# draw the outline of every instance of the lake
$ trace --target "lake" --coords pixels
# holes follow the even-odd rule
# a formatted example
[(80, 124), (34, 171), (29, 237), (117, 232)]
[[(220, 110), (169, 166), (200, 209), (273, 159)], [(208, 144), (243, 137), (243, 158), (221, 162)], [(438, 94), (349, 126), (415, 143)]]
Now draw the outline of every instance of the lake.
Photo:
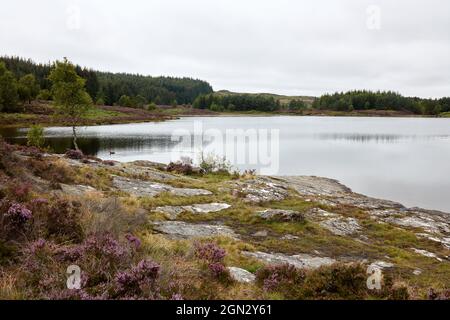
[[(241, 116), (237, 117), (188, 117), (165, 122), (98, 126), (79, 128), (79, 144), (84, 152), (106, 159), (129, 161), (141, 159), (167, 163), (185, 157), (191, 157), (197, 164), (201, 156), (224, 155), (239, 170), (256, 168), (259, 172), (277, 175), (315, 175), (337, 179), (357, 192), (376, 197), (397, 201), (409, 206), (416, 206), (450, 212), (450, 119), (406, 118), (316, 117), (280, 116), (272, 117)], [(54, 127), (45, 129), (46, 141), (57, 152), (63, 152), (71, 146), (71, 128)], [(0, 132), (7, 140), (22, 143), (26, 141), (26, 129), (4, 129)]]

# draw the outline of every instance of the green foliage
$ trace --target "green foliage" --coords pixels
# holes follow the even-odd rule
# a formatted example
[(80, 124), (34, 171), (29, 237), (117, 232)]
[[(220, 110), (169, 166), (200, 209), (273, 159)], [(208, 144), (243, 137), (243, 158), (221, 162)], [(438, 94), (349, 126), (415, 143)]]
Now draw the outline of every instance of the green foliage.
[(73, 127), (73, 144), (78, 151), (76, 131), (76, 126), (80, 123), (82, 119), (86, 118), (93, 104), (91, 98), (85, 89), (85, 80), (77, 74), (73, 65), (66, 58), (61, 62), (57, 61), (54, 66), (54, 68), (51, 72), (49, 78), (52, 82), (52, 91), (53, 99), (57, 107), (57, 114), (65, 118)]
[(144, 107), (147, 102), (144, 96), (138, 95), (134, 97), (131, 97), (126, 95), (122, 95), (119, 100), (117, 104), (120, 106), (124, 107), (137, 108), (144, 108)]
[(12, 112), (16, 110), (17, 102), (18, 98), (17, 85), (16, 79), (15, 79), (13, 74), (8, 70), (3, 62), (0, 62), (0, 111)]
[(390, 110), (411, 112), (416, 114), (437, 115), (442, 112), (450, 111), (450, 98), (434, 99), (425, 99), (405, 97), (397, 93), (389, 91), (383, 92), (380, 91), (374, 92), (362, 90), (360, 91), (353, 91), (342, 93), (327, 94), (322, 96), (314, 102), (313, 107), (317, 109), (326, 110), (342, 111), (365, 110), (373, 109), (380, 110)]
[(27, 74), (19, 79), (18, 84), (18, 92), (20, 100), (25, 102), (26, 100), (29, 103), (36, 98), (39, 93), (40, 89), (39, 85), (36, 80), (35, 76), (32, 74)]
[(157, 105), (153, 102), (151, 103), (147, 106), (147, 110), (152, 111), (157, 109)]
[(301, 100), (291, 100), (288, 105), (288, 109), (294, 111), (303, 110), (307, 108), (307, 106), (305, 102)]
[(99, 98), (97, 99), (95, 104), (99, 106), (101, 106), (105, 105), (105, 102), (103, 98)]
[(267, 112), (279, 110), (281, 106), (280, 102), (273, 97), (264, 95), (238, 94), (228, 95), (214, 94), (199, 95), (193, 104), (194, 108), (203, 109), (209, 109), (215, 111), (222, 111), (226, 110), (233, 111), (262, 111)]
[(52, 95), (49, 89), (44, 89), (42, 91), (41, 89), (37, 97), (38, 100), (43, 100), (48, 101), (52, 99)]
[(49, 78), (52, 82), (52, 93), (54, 101), (58, 109), (59, 114), (69, 120), (73, 125), (77, 125), (82, 118), (87, 114), (92, 105), (92, 101), (85, 89), (85, 80), (76, 73), (74, 65), (66, 59), (61, 62), (57, 61), (54, 66), (54, 68), (51, 72)]
[(30, 129), (27, 134), (27, 145), (30, 146), (41, 147), (43, 146), (45, 141), (44, 134), (44, 130), (42, 126), (38, 125), (33, 125)]
[(200, 162), (199, 166), (205, 174), (214, 173), (225, 173), (229, 174), (232, 168), (232, 167), (229, 161), (227, 161), (226, 157), (221, 157), (212, 153), (211, 153), (205, 156), (203, 153), (200, 156)]

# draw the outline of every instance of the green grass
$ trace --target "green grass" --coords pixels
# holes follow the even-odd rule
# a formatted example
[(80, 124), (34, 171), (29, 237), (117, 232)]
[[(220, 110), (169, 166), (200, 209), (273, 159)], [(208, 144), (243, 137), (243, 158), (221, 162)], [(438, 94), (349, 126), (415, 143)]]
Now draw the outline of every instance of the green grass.
[(441, 113), (439, 116), (439, 117), (446, 118), (450, 118), (450, 112), (443, 112), (445, 113)]

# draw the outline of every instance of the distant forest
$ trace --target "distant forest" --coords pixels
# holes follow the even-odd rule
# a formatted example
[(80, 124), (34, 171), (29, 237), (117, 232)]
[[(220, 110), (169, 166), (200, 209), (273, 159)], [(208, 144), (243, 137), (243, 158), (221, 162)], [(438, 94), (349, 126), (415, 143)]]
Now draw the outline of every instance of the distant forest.
[(347, 111), (360, 110), (391, 110), (411, 112), (415, 114), (424, 115), (438, 115), (441, 113), (450, 111), (450, 98), (432, 99), (428, 99), (405, 97), (397, 93), (389, 91), (385, 92), (374, 92), (361, 90), (359, 91), (352, 91), (344, 93), (326, 94), (315, 100), (313, 104), (313, 108), (321, 110)]
[[(450, 114), (450, 98), (432, 99), (426, 99), (414, 97), (405, 97), (396, 92), (388, 91), (371, 91), (363, 90), (326, 94), (318, 98), (277, 96), (272, 94), (255, 94), (235, 93), (224, 91), (214, 93), (210, 84), (204, 81), (189, 78), (159, 77), (145, 76), (136, 74), (101, 72), (79, 66), (75, 66), (77, 73), (86, 80), (86, 90), (97, 105), (118, 105), (128, 107), (143, 107), (153, 105), (169, 105), (187, 104), (199, 109), (207, 109), (219, 112), (228, 111), (232, 112), (255, 111), (269, 112), (286, 111), (301, 112), (308, 109), (349, 112), (363, 110), (392, 110), (420, 115), (439, 115), (445, 113)], [(15, 57), (0, 57), (0, 63), (4, 62), (0, 76), (0, 111), (3, 104), (3, 111), (7, 111), (7, 100), (12, 107), (15, 98), (14, 87), (11, 83), (17, 80), (17, 91), (22, 101), (29, 101), (36, 97), (46, 100), (51, 99), (51, 84), (48, 77), (53, 66), (49, 63), (45, 64), (36, 63), (31, 60)]]
[(272, 112), (282, 110), (299, 110), (307, 108), (307, 104), (303, 101), (299, 99), (294, 99), (287, 103), (281, 103), (279, 99), (277, 99), (273, 96), (265, 94), (224, 94), (212, 93), (210, 94), (203, 94), (198, 96), (193, 105), (194, 108), (203, 109), (207, 109), (220, 112), (227, 111), (253, 111)]
[[(133, 74), (101, 72), (79, 66), (76, 66), (77, 73), (86, 80), (86, 89), (94, 101), (98, 102), (102, 104), (111, 105), (117, 104), (121, 98), (125, 97), (129, 97), (131, 101), (145, 101), (146, 103), (165, 104), (191, 104), (199, 94), (207, 94), (214, 91), (208, 82), (189, 78), (159, 77), (155, 77)], [(39, 85), (41, 90), (50, 90), (51, 86), (48, 76), (52, 67), (50, 63), (46, 64), (36, 63), (31, 60), (17, 57), (0, 57), (0, 61), (4, 62), (7, 69), (13, 73), (17, 79), (29, 74), (33, 74)]]

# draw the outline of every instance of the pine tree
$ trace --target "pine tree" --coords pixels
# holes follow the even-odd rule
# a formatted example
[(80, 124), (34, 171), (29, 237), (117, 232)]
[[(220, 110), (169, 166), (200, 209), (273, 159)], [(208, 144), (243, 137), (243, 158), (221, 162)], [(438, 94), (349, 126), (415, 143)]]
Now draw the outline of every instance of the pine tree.
[(0, 111), (10, 112), (14, 112), (16, 110), (18, 97), (16, 80), (14, 76), (11, 72), (7, 70), (5, 64), (2, 62), (0, 62)]

